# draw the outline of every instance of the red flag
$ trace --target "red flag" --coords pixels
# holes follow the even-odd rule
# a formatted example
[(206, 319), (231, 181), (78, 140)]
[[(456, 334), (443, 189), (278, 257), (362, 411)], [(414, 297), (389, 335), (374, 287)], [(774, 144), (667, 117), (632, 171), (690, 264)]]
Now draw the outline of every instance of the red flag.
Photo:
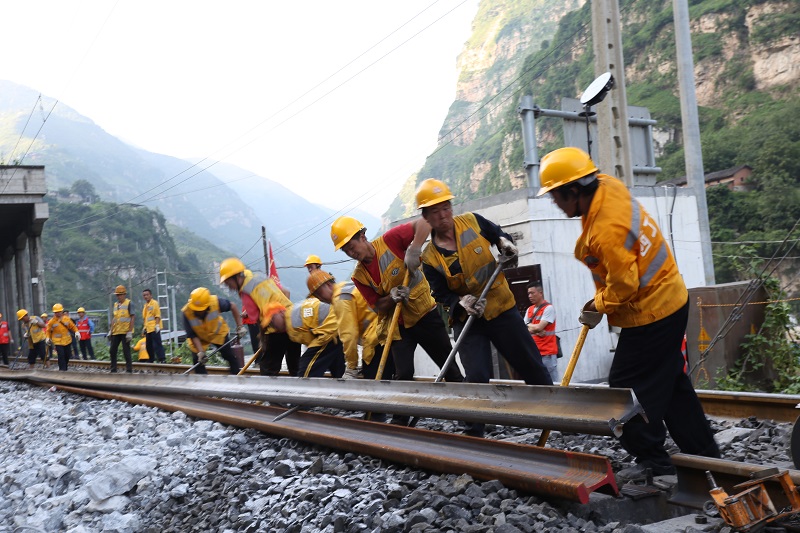
[(273, 279), (278, 286), (278, 287), (282, 288), (274, 259), (274, 257), (270, 241), (268, 241), (268, 250), (269, 272), (269, 277)]

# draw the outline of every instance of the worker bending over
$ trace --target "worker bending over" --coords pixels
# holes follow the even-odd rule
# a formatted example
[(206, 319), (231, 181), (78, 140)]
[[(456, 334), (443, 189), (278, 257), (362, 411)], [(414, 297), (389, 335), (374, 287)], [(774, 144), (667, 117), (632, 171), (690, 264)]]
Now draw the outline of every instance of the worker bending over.
[[(417, 188), (416, 201), (424, 219), (431, 227), (431, 241), (420, 255), (419, 250), (410, 248), (406, 258), (409, 268), (418, 268), (420, 260), (436, 301), (449, 308), (450, 320), (456, 339), (461, 335), (468, 317), (474, 317), (471, 325), (460, 345), (459, 350), (466, 375), (465, 380), (472, 383), (488, 383), (492, 375), (491, 343), (528, 385), (552, 385), (552, 380), (542, 361), (539, 351), (516, 308), (516, 303), (503, 272), (498, 273), (484, 300), (479, 298), (496, 268), (497, 263), (491, 249), (492, 244), (507, 258), (507, 264), (516, 266), (517, 250), (508, 234), (495, 224), (477, 214), (469, 213), (454, 216), (451, 201), (454, 197), (444, 182), (428, 178)], [(484, 424), (467, 424), (467, 435), (483, 436)], [(409, 256), (419, 258), (412, 262), (408, 260)]]
[(45, 348), (46, 332), (45, 334), (46, 324), (39, 316), (30, 316), (26, 309), (19, 309), (17, 312), (17, 319), (22, 322), (22, 326), (24, 330), (23, 337), (27, 342), (29, 350), (28, 353), (28, 361), (30, 369), (34, 368), (37, 356), (41, 359), (42, 364), (46, 366), (46, 353)]
[(590, 268), (596, 289), (595, 297), (587, 303), (581, 313), (581, 322), (587, 325), (597, 324), (584, 316), (598, 312), (606, 315), (610, 325), (620, 327), (621, 331), (609, 374), (609, 386), (633, 389), (649, 420), (637, 416), (627, 423), (620, 442), (638, 463), (635, 467), (623, 469), (617, 476), (623, 480), (644, 479), (648, 468), (655, 475), (673, 474), (675, 470), (664, 446), (667, 426), (674, 441), (683, 453), (719, 458), (719, 451), (699, 400), (688, 377), (684, 372), (681, 345), (688, 319), (688, 293), (672, 253), (655, 221), (619, 179), (600, 173), (589, 155), (577, 148), (567, 147), (548, 153), (541, 161), (539, 197), (549, 192), (557, 206), (569, 217), (581, 217), (582, 232), (575, 245), (574, 256)]
[[(431, 229), (424, 220), (419, 220), (393, 228), (371, 242), (365, 236), (366, 229), (358, 220), (348, 216), (342, 216), (332, 224), (331, 237), (336, 250), (342, 250), (350, 257), (358, 261), (352, 278), (357, 288), (378, 315), (378, 338), (384, 345), (394, 309), (398, 302), (402, 304), (397, 333), (391, 347), (395, 365), (395, 380), (412, 380), (414, 376), (414, 353), (418, 343), (439, 367), (443, 366), (452, 347), (448, 333), (431, 295), (428, 283), (420, 270), (410, 269), (408, 286), (403, 285), (406, 269), (407, 249), (420, 249)], [(456, 365), (451, 365), (445, 375), (446, 381), (457, 382), (463, 381), (463, 377)], [(393, 423), (404, 425), (408, 423), (409, 417), (394, 417)]]
[(198, 287), (191, 292), (188, 302), (182, 309), (184, 327), (190, 351), (192, 352), (193, 364), (197, 365), (196, 374), (208, 374), (205, 365), (208, 359), (207, 349), (211, 346), (215, 347), (222, 358), (228, 361), (230, 374), (237, 374), (241, 368), (233, 352), (228, 338), (229, 328), (222, 315), (223, 312), (231, 312), (237, 326), (236, 336), (243, 337), (247, 331), (246, 327), (242, 325), (240, 313), (236, 305), (228, 300), (211, 295), (209, 289), (202, 287)]
[[(343, 377), (347, 379), (358, 377), (359, 358), (358, 345), (362, 346), (363, 375), (367, 379), (375, 379), (380, 358), (380, 346), (377, 341), (377, 316), (357, 289), (352, 281), (336, 283), (333, 275), (321, 270), (315, 270), (308, 278), (307, 283), (310, 294), (325, 303), (332, 305), (338, 321), (338, 335), (343, 347), (346, 367)], [(393, 364), (383, 370), (388, 376), (394, 373)]]
[[(260, 273), (254, 273), (246, 269), (245, 265), (237, 258), (227, 258), (220, 264), (220, 283), (226, 285), (229, 289), (237, 292), (241, 298), (243, 307), (248, 310), (248, 319), (256, 318), (261, 325), (270, 323), (264, 320), (268, 310), (273, 303), (289, 309), (293, 306), (291, 302), (274, 280)], [(264, 342), (260, 344), (263, 351), (259, 361), (260, 375), (279, 375), (284, 357), (285, 357), (289, 375), (297, 376), (301, 348), (299, 344), (292, 342), (286, 332), (278, 332), (271, 324), (262, 329), (264, 336)], [(257, 311), (258, 317), (252, 315)]]
[(286, 332), (292, 341), (307, 346), (299, 361), (299, 377), (323, 377), (326, 371), (330, 371), (332, 377), (341, 378), (345, 370), (344, 354), (338, 336), (338, 322), (332, 306), (313, 297), (311, 297), (293, 305), (289, 310), (278, 304), (272, 304), (270, 309), (265, 315), (269, 326), (280, 332)]
[(48, 321), (46, 345), (53, 345), (57, 355), (59, 371), (67, 371), (71, 348), (70, 347), (74, 337), (76, 344), (80, 339), (80, 334), (74, 323), (64, 311), (62, 304), (57, 303), (51, 308), (55, 316)]

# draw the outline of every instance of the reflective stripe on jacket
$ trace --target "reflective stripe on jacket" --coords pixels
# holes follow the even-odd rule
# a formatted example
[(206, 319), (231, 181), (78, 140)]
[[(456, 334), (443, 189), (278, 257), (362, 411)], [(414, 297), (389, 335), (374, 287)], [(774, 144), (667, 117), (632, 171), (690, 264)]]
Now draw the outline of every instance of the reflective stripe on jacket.
[(367, 365), (371, 362), (377, 342), (377, 315), (371, 308), (352, 282), (339, 282), (335, 286), (333, 296), (333, 305), (338, 321), (338, 334), (343, 346), (347, 368), (353, 369), (358, 367), (358, 344), (362, 343), (362, 358)]
[(157, 326), (161, 329), (162, 324), (159, 306), (155, 299), (151, 299), (150, 301), (145, 303), (143, 307), (142, 316), (145, 330), (148, 334), (154, 332)]
[(291, 310), (286, 310), (286, 330), (289, 337), (293, 342), (306, 345), (307, 348), (320, 347), (320, 352), (330, 341), (336, 341), (338, 332), (338, 323), (335, 312), (331, 306), (315, 298), (308, 298), (294, 305)]
[(111, 335), (125, 334), (131, 330), (131, 324), (132, 316), (130, 312), (130, 306), (131, 302), (130, 299), (126, 299), (122, 302), (114, 302)]
[(53, 344), (59, 346), (66, 346), (72, 343), (74, 333), (79, 332), (73, 321), (68, 316), (63, 316), (60, 322), (55, 316), (47, 323), (47, 337), (50, 338)]
[(633, 327), (649, 324), (672, 314), (687, 303), (688, 293), (673, 256), (655, 221), (645, 210), (620, 180), (600, 173), (598, 186), (587, 214), (582, 217), (583, 231), (575, 246), (574, 256), (589, 267), (596, 287), (595, 304), (599, 312), (607, 314), (610, 326)]
[[(277, 285), (274, 280), (265, 276), (261, 273), (253, 273), (246, 270), (244, 281), (239, 295), (247, 295), (255, 304), (259, 311), (259, 317), (266, 314), (267, 306), (271, 303), (277, 303), (283, 305), (286, 309), (288, 314), (293, 304), (284, 294)], [(266, 328), (266, 334), (275, 333), (275, 328), (271, 325)], [(249, 309), (247, 314), (250, 315)]]
[(29, 334), (28, 343), (29, 348), (33, 348), (33, 344), (44, 341), (46, 337), (45, 325), (43, 320), (39, 317), (30, 317), (30, 321), (28, 323), (28, 330)]
[(80, 340), (87, 340), (91, 338), (91, 327), (90, 320), (87, 315), (77, 321), (76, 325), (78, 330), (80, 334)]
[[(190, 309), (187, 303), (181, 310), (195, 334), (200, 341), (204, 351), (212, 344), (219, 346), (223, 344), (229, 332), (229, 327), (225, 321), (220, 310), (218, 296), (210, 296), (210, 304), (204, 317), (199, 317), (194, 311)], [(198, 351), (191, 339), (187, 339), (189, 348), (194, 354)]]
[[(533, 334), (532, 337), (536, 344), (539, 350), (541, 355), (556, 355), (558, 352), (558, 348), (555, 330), (557, 325), (553, 322), (544, 327), (543, 335)], [(535, 325), (540, 324), (544, 311), (546, 307), (552, 305), (548, 302), (544, 301), (539, 307), (531, 306), (527, 310), (526, 314), (531, 323)]]
[[(367, 286), (371, 287), (380, 297), (388, 296), (392, 288), (402, 285), (405, 276), (406, 268), (402, 257), (397, 257), (386, 244), (381, 236), (371, 242), (377, 254), (373, 260), (378, 261), (381, 274), (381, 279), (377, 284), (372, 278), (365, 267), (359, 262), (353, 273), (352, 278)], [(430, 287), (421, 270), (417, 269), (410, 277), (409, 283), (410, 293), (409, 301), (401, 306), (401, 315), (403, 326), (407, 328), (413, 327), (419, 320), (433, 309), (436, 304), (430, 292)], [(388, 328), (391, 321), (392, 312), (378, 316), (378, 337), (383, 343), (388, 333)], [(397, 333), (394, 340), (401, 338)]]
[[(443, 256), (431, 241), (427, 244), (422, 254), (422, 261), (434, 268), (446, 279), (448, 288), (452, 293), (462, 296), (469, 294), (478, 297), (495, 270), (497, 263), (491, 249), (492, 244), (481, 235), (477, 220), (471, 212), (453, 217), (455, 237), (457, 248), (454, 254)], [(502, 272), (500, 272), (488, 293), (486, 306), (483, 316), (487, 321), (516, 306), (514, 297)], [(457, 259), (463, 272), (454, 274), (448, 269)]]

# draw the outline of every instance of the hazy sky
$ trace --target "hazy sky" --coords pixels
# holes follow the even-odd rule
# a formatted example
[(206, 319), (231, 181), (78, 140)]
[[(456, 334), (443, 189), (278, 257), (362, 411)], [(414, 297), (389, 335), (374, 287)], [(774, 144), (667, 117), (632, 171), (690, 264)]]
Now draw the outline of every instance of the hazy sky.
[(376, 194), (359, 207), (379, 216), (407, 177), (422, 166), (427, 155), (435, 148), (438, 131), (455, 96), (457, 56), (468, 37), (479, 0), (376, 0), (308, 1), (234, 0), (228, 2), (199, 0), (144, 1), (140, 0), (28, 0), (0, 3), (0, 17), (4, 22), (0, 38), (0, 78), (26, 85), (75, 109), (115, 136), (150, 151), (181, 157), (208, 157), (232, 163), (279, 182), (312, 201), (338, 209), (368, 191)]

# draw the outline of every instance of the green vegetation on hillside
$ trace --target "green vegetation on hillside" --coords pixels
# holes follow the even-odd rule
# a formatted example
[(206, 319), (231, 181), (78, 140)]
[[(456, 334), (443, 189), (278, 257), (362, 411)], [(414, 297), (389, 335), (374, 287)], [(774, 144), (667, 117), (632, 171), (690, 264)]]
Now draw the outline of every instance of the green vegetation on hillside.
[[(105, 309), (111, 304), (113, 289), (118, 284), (125, 285), (136, 310), (142, 306), (141, 291), (148, 287), (156, 294), (156, 271), (168, 271), (168, 283), (177, 287), (176, 291), (179, 309), (196, 286), (207, 286), (216, 290), (216, 281), (210, 268), (201, 262), (194, 253), (179, 251), (160, 212), (133, 205), (124, 205), (107, 202), (81, 203), (70, 203), (47, 196), (51, 216), (44, 226), (43, 237), (46, 299), (49, 306), (56, 302), (62, 303), (68, 310), (73, 311), (80, 306), (90, 309)], [(74, 195), (96, 196), (90, 186), (76, 182), (70, 192)], [(220, 250), (218, 257), (224, 256)]]

